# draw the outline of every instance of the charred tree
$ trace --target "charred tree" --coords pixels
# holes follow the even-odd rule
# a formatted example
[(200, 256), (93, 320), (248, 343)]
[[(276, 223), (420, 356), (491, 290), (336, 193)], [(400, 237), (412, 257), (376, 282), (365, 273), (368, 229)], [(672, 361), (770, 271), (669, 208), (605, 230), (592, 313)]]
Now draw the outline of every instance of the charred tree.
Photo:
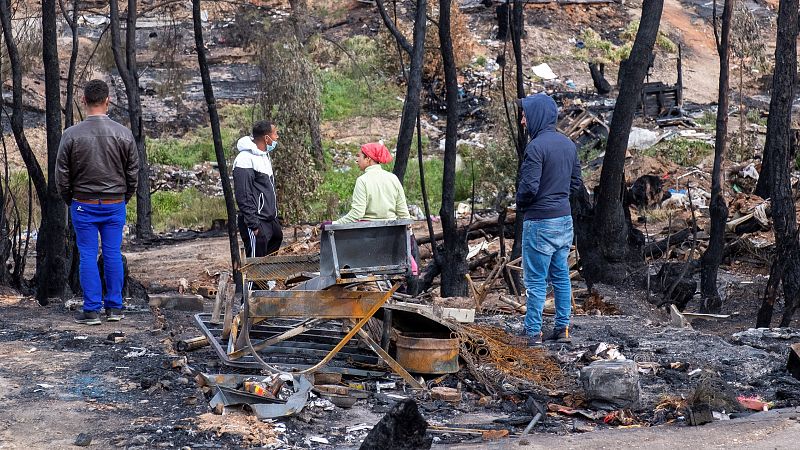
[(623, 205), (625, 189), (624, 164), (627, 145), (634, 114), (640, 101), (640, 94), (657, 35), (663, 7), (663, 0), (644, 0), (639, 28), (628, 60), (624, 62), (620, 71), (619, 92), (613, 114), (593, 215), (584, 215), (579, 217), (591, 217), (592, 223), (588, 228), (578, 223), (577, 230), (590, 229), (590, 234), (577, 234), (579, 247), (586, 249), (581, 255), (582, 275), (590, 286), (595, 282), (618, 283), (627, 277), (627, 266), (628, 262), (641, 263), (640, 239), (631, 234), (630, 214)]
[(70, 28), (71, 36), (71, 51), (65, 92), (64, 113), (64, 128), (68, 128), (74, 124), (74, 91), (75, 75), (77, 66), (78, 50), (78, 42), (77, 23), (80, 0), (72, 0), (72, 16), (68, 14), (64, 6), (63, 0), (59, 0), (59, 5), (63, 16)]
[(231, 255), (232, 267), (237, 286), (241, 284), (240, 261), (236, 221), (237, 214), (234, 202), (233, 192), (228, 174), (227, 163), (221, 136), (219, 117), (209, 71), (204, 42), (201, 15), (200, 0), (192, 0), (192, 14), (194, 30), (194, 35), (199, 67), (211, 125), (214, 146), (224, 194), (227, 214), (227, 225)]
[(40, 304), (47, 305), (50, 298), (63, 296), (67, 276), (66, 265), (66, 208), (57, 190), (55, 179), (55, 168), (62, 130), (61, 125), (60, 78), (56, 29), (56, 0), (42, 0), (42, 25), (43, 37), (42, 42), (45, 89), (45, 110), (48, 176), (45, 197), (39, 199), (42, 206), (42, 221), (37, 242), (37, 284), (36, 297)]
[(603, 63), (593, 62), (589, 64), (590, 73), (593, 81), (593, 84), (599, 95), (606, 95), (611, 92), (612, 88), (610, 83), (606, 79), (604, 73), (605, 67)]
[(397, 142), (397, 147), (393, 172), (402, 183), (404, 179), (413, 138), (415, 125), (420, 109), (420, 96), (422, 88), (422, 77), (425, 47), (424, 47), (427, 22), (426, 12), (427, 8), (427, 0), (416, 0), (416, 7), (413, 31), (413, 45), (409, 43), (396, 27), (389, 17), (385, 9), (383, 0), (377, 0), (376, 3), (380, 14), (384, 22), (397, 41), (397, 45), (404, 51), (410, 55), (410, 66), (406, 79), (407, 87)]
[[(778, 14), (774, 72), (773, 76), (772, 93), (767, 124), (767, 134), (764, 152), (764, 157), (771, 171), (769, 178), (769, 196), (771, 200), (773, 224), (777, 250), (777, 257), (773, 263), (778, 265), (782, 282), (785, 306), (780, 326), (784, 327), (789, 326), (800, 301), (800, 246), (794, 201), (792, 190), (790, 173), (790, 145), (792, 110), (792, 105), (794, 98), (794, 83), (797, 71), (797, 54), (796, 43), (798, 35), (798, 0), (781, 0)], [(759, 312), (759, 326), (769, 326), (770, 320), (766, 320), (766, 315)], [(766, 300), (762, 310), (768, 307)]]
[(443, 248), (438, 252), (440, 261), (436, 261), (441, 270), (441, 297), (465, 296), (469, 294), (465, 276), (468, 272), (466, 257), (468, 250), (465, 233), (458, 233), (454, 209), (455, 197), (455, 166), (457, 153), (458, 103), (458, 81), (451, 34), (451, 0), (440, 0), (439, 31), (439, 38), (445, 78), (447, 121), (445, 136), (445, 147), (442, 189), (442, 201), (440, 213), (444, 235)]
[(36, 192), (38, 198), (42, 199), (46, 198), (47, 184), (44, 174), (38, 161), (35, 156), (24, 132), (24, 110), (22, 98), (22, 65), (20, 61), (20, 55), (13, 35), (11, 21), (12, 13), (10, 7), (10, 0), (0, 0), (0, 22), (2, 22), (4, 37), (11, 68), (12, 80), (12, 103), (11, 126), (18, 148)]
[[(511, 38), (515, 62), (517, 99), (525, 98), (523, 63), (521, 41), (524, 30), (524, 6), (520, 0), (514, 0), (513, 18), (510, 22)], [(521, 108), (516, 108), (515, 120), (517, 135), (516, 143), (517, 165), (516, 187), (518, 188), (520, 183), (520, 171), (524, 158), (527, 141), (526, 131), (521, 122), (523, 112)], [(522, 256), (522, 241), (524, 220), (516, 220), (514, 228), (514, 238), (512, 246), (511, 261)], [(514, 292), (523, 292), (524, 290), (521, 274), (514, 270), (506, 282), (516, 284), (510, 289)]]
[(137, 146), (140, 163), (136, 199), (137, 216), (135, 230), (136, 237), (140, 239), (146, 239), (152, 236), (152, 210), (150, 194), (149, 166), (146, 149), (138, 80), (139, 78), (136, 54), (136, 27), (137, 5), (136, 0), (128, 0), (128, 6), (126, 14), (126, 36), (124, 48), (121, 41), (120, 22), (118, 0), (110, 0), (110, 20), (112, 44), (112, 49), (116, 66), (124, 85), (128, 104), (128, 114), (132, 133)]
[[(70, 16), (65, 8), (63, 0), (59, 0), (59, 5), (63, 16), (70, 28), (72, 38), (70, 43), (72, 44), (66, 84), (64, 106), (63, 110), (64, 114), (64, 129), (68, 128), (74, 124), (74, 93), (75, 75), (77, 66), (78, 46), (77, 23), (80, 0), (72, 0), (72, 15)], [(82, 290), (79, 277), (79, 255), (74, 230), (71, 224), (71, 219), (67, 213), (66, 234), (67, 238), (66, 259), (68, 264), (66, 269), (67, 273), (67, 282), (74, 295), (78, 295)]]
[[(504, 1), (496, 7), (496, 15), (498, 28), (497, 39), (505, 41), (509, 39), (509, 31), (514, 32), (510, 29), (509, 22), (509, 17), (514, 13), (510, 14), (509, 1)], [(519, 22), (519, 29), (524, 31), (524, 22)], [(516, 9), (516, 4), (521, 2), (514, 0), (514, 6)], [(515, 18), (522, 16), (516, 16)]]
[(711, 219), (709, 244), (701, 259), (701, 291), (702, 301), (701, 310), (705, 312), (719, 312), (722, 305), (717, 286), (717, 278), (719, 266), (722, 260), (724, 245), (724, 236), (728, 213), (728, 209), (722, 191), (723, 176), (721, 164), (727, 147), (729, 96), (730, 32), (734, 0), (725, 0), (721, 20), (721, 30), (718, 32), (716, 8), (718, 4), (714, 1), (714, 21), (715, 39), (720, 62), (720, 67), (714, 162), (713, 165), (710, 210)]

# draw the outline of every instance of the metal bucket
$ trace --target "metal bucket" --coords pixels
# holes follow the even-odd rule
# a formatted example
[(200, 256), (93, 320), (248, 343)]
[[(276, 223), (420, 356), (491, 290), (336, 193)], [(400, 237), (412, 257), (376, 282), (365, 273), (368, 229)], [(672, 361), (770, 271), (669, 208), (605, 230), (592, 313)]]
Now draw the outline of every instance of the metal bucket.
[(444, 338), (432, 337), (428, 334), (407, 333), (398, 335), (396, 343), (396, 361), (409, 372), (428, 374), (439, 374), (454, 373), (459, 370), (459, 338)]

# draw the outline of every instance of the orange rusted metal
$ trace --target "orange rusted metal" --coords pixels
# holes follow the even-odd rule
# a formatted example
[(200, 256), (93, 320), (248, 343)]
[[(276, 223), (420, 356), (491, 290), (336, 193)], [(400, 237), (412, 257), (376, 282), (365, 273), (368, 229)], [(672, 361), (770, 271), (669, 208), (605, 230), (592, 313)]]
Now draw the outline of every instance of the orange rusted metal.
[(319, 319), (339, 319), (348, 318), (361, 319), (367, 316), (372, 308), (385, 297), (385, 292), (351, 291), (340, 289), (329, 289), (318, 291), (252, 291), (249, 296), (251, 317), (293, 317), (304, 318), (311, 317)]
[(410, 372), (429, 374), (441, 374), (458, 372), (459, 368), (458, 360), (459, 354), (459, 339), (447, 337), (440, 338), (422, 335), (406, 334), (399, 334), (396, 342), (398, 363)]

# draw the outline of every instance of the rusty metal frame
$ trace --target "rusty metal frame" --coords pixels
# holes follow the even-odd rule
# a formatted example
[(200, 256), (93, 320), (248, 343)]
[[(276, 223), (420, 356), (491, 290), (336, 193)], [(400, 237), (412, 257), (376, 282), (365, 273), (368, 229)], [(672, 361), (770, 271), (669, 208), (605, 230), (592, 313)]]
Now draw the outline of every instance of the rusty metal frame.
[[(225, 365), (242, 369), (258, 369), (262, 367), (251, 358), (244, 358), (248, 355), (244, 355), (238, 359), (229, 359), (226, 347), (220, 336), (221, 331), (219, 325), (210, 324), (210, 314), (204, 313), (194, 315), (195, 320), (203, 334), (207, 337), (212, 348), (217, 354)], [(331, 365), (325, 366), (325, 371), (361, 377), (382, 377), (386, 376), (386, 370), (379, 369), (359, 368), (347, 366)], [(285, 362), (274, 364), (291, 371), (296, 371), (303, 370), (314, 365), (304, 363)], [(277, 328), (290, 330), (294, 326), (282, 326)], [(381, 358), (375, 357), (375, 363), (379, 363)], [(301, 347), (296, 352), (301, 353), (305, 350)], [(368, 355), (372, 352), (365, 352), (361, 354)], [(212, 329), (208, 326), (217, 327)], [(334, 335), (330, 338), (335, 339)]]

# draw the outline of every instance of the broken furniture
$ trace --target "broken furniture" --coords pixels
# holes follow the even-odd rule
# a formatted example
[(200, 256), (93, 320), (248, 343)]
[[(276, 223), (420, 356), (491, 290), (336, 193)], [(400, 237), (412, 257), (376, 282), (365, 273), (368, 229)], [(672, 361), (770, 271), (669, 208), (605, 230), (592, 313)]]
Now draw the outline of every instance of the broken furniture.
[[(261, 368), (267, 366), (274, 370), (309, 374), (325, 367), (325, 371), (362, 376), (383, 376), (385, 372), (382, 361), (414, 388), (424, 388), (362, 328), (385, 304), (397, 288), (397, 282), (387, 291), (366, 291), (354, 289), (367, 283), (385, 286), (410, 273), (410, 220), (392, 220), (333, 225), (328, 225), (322, 230), (320, 255), (276, 256), (245, 258), (242, 270), (245, 287), (243, 298), (246, 308), (221, 325), (212, 323), (210, 314), (197, 314), (195, 318), (201, 329), (225, 364), (237, 367)], [(267, 290), (263, 287), (271, 280), (300, 283), (288, 290)]]
[(642, 85), (640, 105), (644, 117), (649, 117), (664, 118), (672, 120), (682, 117), (682, 108), (683, 104), (682, 93), (682, 62), (681, 49), (679, 45), (678, 49), (677, 68), (677, 79), (676, 83), (672, 85), (668, 85), (660, 81), (650, 82), (649, 79)]

